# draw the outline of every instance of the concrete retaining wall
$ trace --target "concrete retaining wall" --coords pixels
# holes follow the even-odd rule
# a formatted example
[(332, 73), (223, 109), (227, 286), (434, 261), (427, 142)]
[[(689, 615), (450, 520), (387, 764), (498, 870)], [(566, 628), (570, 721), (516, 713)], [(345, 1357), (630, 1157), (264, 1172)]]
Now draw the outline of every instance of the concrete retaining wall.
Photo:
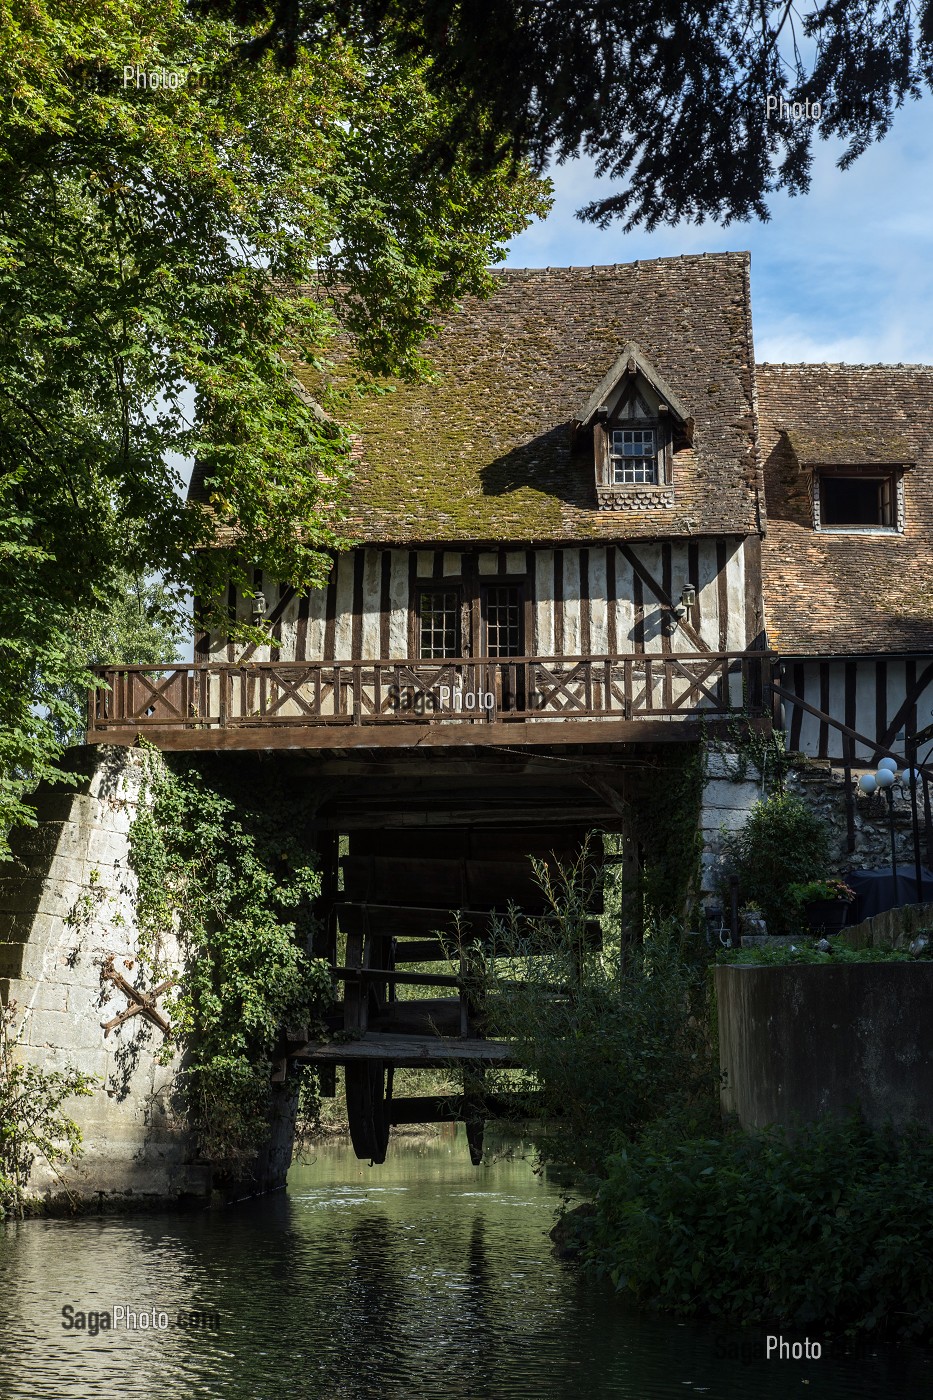
[(775, 1124), (788, 1126), (856, 1108), (874, 1125), (891, 1122), (899, 1128), (914, 1119), (933, 1130), (933, 963), (886, 963), (763, 967), (729, 966), (715, 968), (721, 1067), (725, 1075), (721, 1098), (723, 1110), (736, 1114), (743, 1128), (753, 1129)]

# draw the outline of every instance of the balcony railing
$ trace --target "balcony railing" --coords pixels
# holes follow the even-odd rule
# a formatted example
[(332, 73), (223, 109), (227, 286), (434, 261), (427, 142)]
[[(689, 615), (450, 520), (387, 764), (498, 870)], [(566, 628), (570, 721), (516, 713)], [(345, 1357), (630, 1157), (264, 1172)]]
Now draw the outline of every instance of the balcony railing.
[(172, 666), (115, 666), (96, 668), (107, 688), (90, 693), (88, 741), (113, 741), (116, 731), (174, 730), (426, 724), (550, 723), (563, 720), (652, 719), (763, 713), (774, 654), (758, 652), (628, 654), (614, 656), (479, 658), (432, 661), (365, 661), (212, 663)]

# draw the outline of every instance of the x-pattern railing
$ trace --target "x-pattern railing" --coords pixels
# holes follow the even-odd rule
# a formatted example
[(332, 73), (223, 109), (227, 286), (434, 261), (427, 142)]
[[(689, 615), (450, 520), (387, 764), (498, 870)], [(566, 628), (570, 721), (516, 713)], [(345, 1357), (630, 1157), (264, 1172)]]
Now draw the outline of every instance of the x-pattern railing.
[(89, 697), (89, 739), (123, 728), (219, 728), (269, 726), (367, 725), (456, 721), (467, 723), (545, 719), (680, 717), (700, 711), (712, 715), (744, 711), (763, 714), (774, 654), (759, 652), (641, 653), (579, 657), (454, 658), (431, 661), (412, 660), (215, 663), (157, 667), (116, 666), (97, 669), (104, 686)]

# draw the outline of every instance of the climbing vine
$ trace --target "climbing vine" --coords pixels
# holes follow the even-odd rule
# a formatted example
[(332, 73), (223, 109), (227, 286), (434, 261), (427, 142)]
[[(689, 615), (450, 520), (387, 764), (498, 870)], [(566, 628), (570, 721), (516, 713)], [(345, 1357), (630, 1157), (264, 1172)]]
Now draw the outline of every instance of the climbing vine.
[[(188, 764), (171, 768), (155, 753), (148, 754), (143, 803), (130, 834), (130, 862), (138, 881), (137, 908), (141, 958), (154, 981), (174, 974), (179, 980), (165, 1007), (173, 1024), (162, 1054), (166, 1061), (179, 1051), (185, 1055), (180, 1088), (184, 1107), (203, 1154), (241, 1172), (268, 1136), (272, 1100), (271, 1073), (285, 1026), (313, 1024), (330, 993), (327, 965), (309, 955), (315, 920), (311, 906), (321, 887), (313, 853), (299, 837), (304, 827), (300, 800), (287, 799), (275, 780), (231, 787), (231, 773), (208, 778)], [(172, 967), (166, 949), (177, 948), (179, 967)]]
[(791, 762), (786, 746), (786, 735), (783, 730), (771, 729), (764, 733), (754, 722), (747, 710), (740, 714), (732, 714), (727, 718), (725, 738), (720, 731), (716, 736), (704, 728), (704, 744), (707, 752), (719, 754), (730, 764), (730, 775), (734, 781), (743, 781), (751, 775), (760, 780), (765, 793), (781, 789)]
[(81, 1135), (79, 1127), (63, 1110), (63, 1104), (73, 1096), (90, 1096), (99, 1085), (99, 1080), (74, 1068), (50, 1072), (37, 1065), (19, 1060), (14, 1053), (16, 1041), (16, 1004), (12, 1002), (0, 1010), (0, 1220), (9, 1215), (22, 1218), (28, 1206), (27, 1185), (35, 1160), (41, 1159), (54, 1171), (80, 1151)]
[(699, 888), (702, 841), (699, 819), (703, 787), (703, 753), (699, 746), (681, 748), (672, 745), (659, 756), (659, 767), (652, 772), (652, 781), (639, 794), (636, 800), (639, 837), (644, 851), (643, 878), (644, 921), (653, 916), (682, 916)]

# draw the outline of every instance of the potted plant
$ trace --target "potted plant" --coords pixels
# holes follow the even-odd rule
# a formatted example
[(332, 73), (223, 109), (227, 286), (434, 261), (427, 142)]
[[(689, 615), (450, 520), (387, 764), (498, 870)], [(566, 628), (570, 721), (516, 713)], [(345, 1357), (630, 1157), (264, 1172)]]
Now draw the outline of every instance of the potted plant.
[(811, 932), (815, 934), (831, 935), (839, 932), (846, 925), (850, 907), (855, 898), (855, 892), (840, 879), (814, 880), (803, 884), (791, 885), (788, 892), (798, 906), (802, 908)]

